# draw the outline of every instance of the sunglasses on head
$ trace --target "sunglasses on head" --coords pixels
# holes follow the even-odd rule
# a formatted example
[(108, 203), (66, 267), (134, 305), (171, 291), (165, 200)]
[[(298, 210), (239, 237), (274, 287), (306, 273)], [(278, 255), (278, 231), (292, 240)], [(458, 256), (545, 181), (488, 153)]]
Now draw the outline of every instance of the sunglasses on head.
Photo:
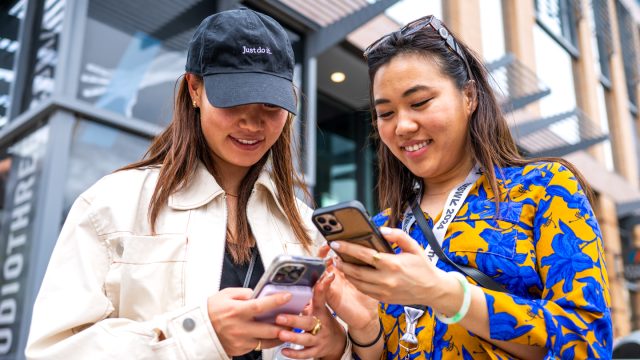
[[(449, 49), (455, 52), (462, 60), (466, 67), (469, 78), (471, 78), (472, 74), (466, 57), (456, 41), (439, 19), (432, 15), (431, 15), (414, 20), (403, 27), (399, 31), (401, 36), (406, 37), (411, 35), (429, 26), (438, 33), (441, 38), (445, 41)], [(367, 47), (364, 52), (365, 58), (369, 56), (380, 44), (396, 32), (392, 32), (383, 36)]]

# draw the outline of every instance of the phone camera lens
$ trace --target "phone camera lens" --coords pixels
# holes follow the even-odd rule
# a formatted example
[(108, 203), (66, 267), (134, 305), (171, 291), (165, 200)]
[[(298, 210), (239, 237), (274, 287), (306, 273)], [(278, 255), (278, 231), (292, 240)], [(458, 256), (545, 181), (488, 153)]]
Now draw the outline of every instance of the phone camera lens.
[(336, 226), (338, 224), (336, 220), (332, 219), (330, 221), (329, 219), (329, 224), (333, 226)]
[(280, 272), (278, 272), (273, 279), (273, 282), (276, 283), (283, 283), (286, 278), (286, 276), (284, 273)]
[(293, 282), (297, 281), (300, 277), (302, 273), (303, 269), (297, 268), (299, 269), (295, 269), (290, 272), (289, 273), (289, 277), (292, 282)]
[(327, 232), (330, 232), (332, 229), (332, 227), (328, 225), (323, 225), (323, 230)]
[(318, 217), (317, 219), (318, 223), (322, 224), (326, 223), (326, 219), (323, 217)]

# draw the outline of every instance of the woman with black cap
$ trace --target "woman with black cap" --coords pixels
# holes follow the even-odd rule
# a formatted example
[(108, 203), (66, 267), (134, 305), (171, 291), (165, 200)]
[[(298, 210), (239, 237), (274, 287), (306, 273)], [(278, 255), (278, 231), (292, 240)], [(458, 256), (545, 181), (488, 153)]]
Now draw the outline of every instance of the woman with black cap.
[[(294, 173), (291, 150), (292, 124), (297, 105), (292, 81), (294, 62), (292, 49), (286, 31), (272, 18), (245, 8), (211, 15), (200, 24), (189, 45), (186, 73), (179, 83), (172, 123), (153, 142), (144, 159), (102, 179), (77, 199), (63, 227), (34, 307), (26, 355), (33, 359), (111, 358), (196, 359), (220, 359), (236, 356), (247, 359), (274, 357), (274, 347), (285, 341), (306, 346), (303, 350), (286, 349), (283, 354), (294, 358), (351, 356), (344, 331), (325, 306), (324, 291), (333, 278), (328, 276), (316, 286), (311, 315), (278, 317), (276, 324), (256, 322), (253, 317), (287, 302), (291, 294), (282, 293), (259, 299), (250, 299), (252, 291), (267, 265), (279, 254), (313, 254), (321, 238), (310, 225), (310, 208), (295, 198), (295, 185), (305, 187)], [(294, 327), (307, 332), (293, 332)]]

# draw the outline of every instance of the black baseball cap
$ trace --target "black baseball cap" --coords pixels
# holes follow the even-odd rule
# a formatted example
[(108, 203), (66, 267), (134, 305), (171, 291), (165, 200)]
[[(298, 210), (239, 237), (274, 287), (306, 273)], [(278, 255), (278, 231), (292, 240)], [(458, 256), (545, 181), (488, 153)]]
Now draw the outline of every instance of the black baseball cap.
[(288, 35), (281, 25), (267, 15), (245, 8), (240, 8), (214, 14), (203, 20), (196, 30), (190, 42), (185, 70), (203, 77), (208, 100), (214, 106), (222, 108), (254, 103), (265, 103), (278, 106), (296, 114), (296, 99), (293, 87), (294, 56)]

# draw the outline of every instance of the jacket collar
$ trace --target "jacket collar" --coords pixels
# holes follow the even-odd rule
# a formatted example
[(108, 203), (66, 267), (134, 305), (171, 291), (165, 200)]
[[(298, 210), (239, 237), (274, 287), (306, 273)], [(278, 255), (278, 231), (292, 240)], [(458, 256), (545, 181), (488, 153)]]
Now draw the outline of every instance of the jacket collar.
[[(191, 182), (175, 192), (169, 197), (168, 204), (170, 208), (178, 210), (191, 210), (206, 205), (218, 196), (224, 194), (224, 191), (211, 174), (201, 162), (199, 162)], [(259, 176), (254, 187), (256, 189), (263, 186), (269, 193), (277, 204), (277, 194), (275, 185), (268, 171), (268, 164), (266, 164)]]

